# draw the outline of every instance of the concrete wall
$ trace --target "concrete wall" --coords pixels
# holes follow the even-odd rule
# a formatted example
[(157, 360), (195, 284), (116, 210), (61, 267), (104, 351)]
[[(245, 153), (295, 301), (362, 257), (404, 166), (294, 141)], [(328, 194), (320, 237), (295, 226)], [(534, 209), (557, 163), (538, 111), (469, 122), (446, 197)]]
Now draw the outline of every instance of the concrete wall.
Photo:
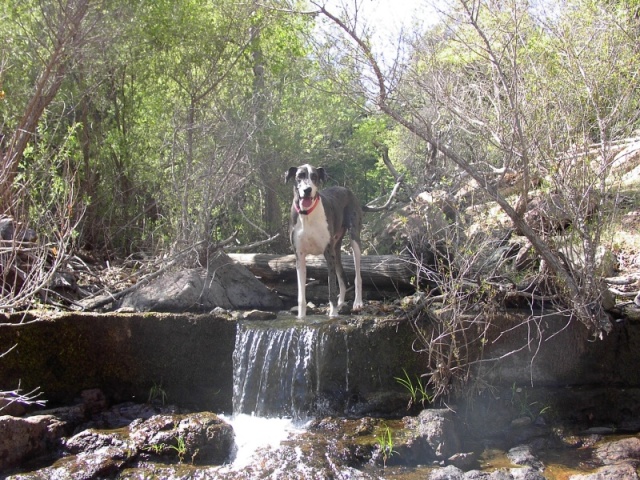
[(232, 353), (234, 348), (236, 323), (208, 315), (137, 314), (63, 314), (48, 318), (12, 316), (3, 321), (0, 315), (0, 352), (4, 352), (14, 345), (18, 345), (0, 360), (0, 390), (14, 390), (20, 384), (25, 393), (38, 386), (50, 404), (69, 403), (84, 389), (101, 388), (112, 402), (133, 401), (146, 402), (152, 388), (157, 384), (166, 394), (168, 403), (221, 412), (231, 410), (232, 380)]

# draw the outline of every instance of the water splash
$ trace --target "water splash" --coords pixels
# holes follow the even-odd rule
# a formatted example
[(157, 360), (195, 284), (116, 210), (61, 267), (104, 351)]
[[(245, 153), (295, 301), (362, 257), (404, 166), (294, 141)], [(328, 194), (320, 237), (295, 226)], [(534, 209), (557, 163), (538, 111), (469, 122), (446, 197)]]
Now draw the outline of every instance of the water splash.
[(287, 440), (291, 434), (302, 434), (306, 428), (306, 423), (284, 418), (263, 418), (245, 414), (238, 414), (230, 417), (220, 416), (231, 424), (234, 430), (235, 438), (235, 455), (231, 464), (226, 467), (228, 471), (237, 471), (255, 462), (257, 453), (264, 449), (278, 449), (283, 441)]

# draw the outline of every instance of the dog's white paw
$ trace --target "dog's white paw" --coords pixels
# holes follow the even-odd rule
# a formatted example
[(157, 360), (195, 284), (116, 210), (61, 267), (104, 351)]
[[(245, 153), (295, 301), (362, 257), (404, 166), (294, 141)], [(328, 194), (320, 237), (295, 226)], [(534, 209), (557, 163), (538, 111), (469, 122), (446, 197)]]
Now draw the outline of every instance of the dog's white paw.
[(354, 302), (352, 309), (352, 310), (357, 312), (363, 309), (363, 305), (364, 306), (362, 302)]

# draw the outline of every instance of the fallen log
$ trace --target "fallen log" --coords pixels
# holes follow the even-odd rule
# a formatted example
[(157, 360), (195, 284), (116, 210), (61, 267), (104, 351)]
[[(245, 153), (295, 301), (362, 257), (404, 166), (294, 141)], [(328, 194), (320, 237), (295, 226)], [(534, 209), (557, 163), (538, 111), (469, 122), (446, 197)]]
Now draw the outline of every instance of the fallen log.
[[(369, 285), (381, 288), (391, 287), (398, 288), (407, 288), (411, 286), (411, 280), (415, 275), (415, 267), (409, 257), (405, 257), (389, 255), (362, 255), (361, 260), (361, 274), (364, 285)], [(231, 259), (247, 268), (256, 276), (261, 278), (266, 282), (285, 281), (296, 280), (296, 268), (295, 255), (255, 254), (228, 254)], [(325, 260), (323, 256), (308, 255), (307, 260), (307, 277), (326, 281), (328, 273)], [(342, 262), (348, 281), (352, 283), (355, 273), (353, 257), (350, 255), (342, 254)]]

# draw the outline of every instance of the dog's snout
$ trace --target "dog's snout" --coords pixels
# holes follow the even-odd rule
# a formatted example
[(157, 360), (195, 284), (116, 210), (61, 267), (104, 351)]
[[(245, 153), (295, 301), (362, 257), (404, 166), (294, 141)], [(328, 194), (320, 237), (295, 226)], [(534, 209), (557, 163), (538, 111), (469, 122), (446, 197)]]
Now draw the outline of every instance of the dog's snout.
[(304, 196), (311, 196), (312, 192), (312, 188), (310, 187), (308, 187), (303, 190)]

